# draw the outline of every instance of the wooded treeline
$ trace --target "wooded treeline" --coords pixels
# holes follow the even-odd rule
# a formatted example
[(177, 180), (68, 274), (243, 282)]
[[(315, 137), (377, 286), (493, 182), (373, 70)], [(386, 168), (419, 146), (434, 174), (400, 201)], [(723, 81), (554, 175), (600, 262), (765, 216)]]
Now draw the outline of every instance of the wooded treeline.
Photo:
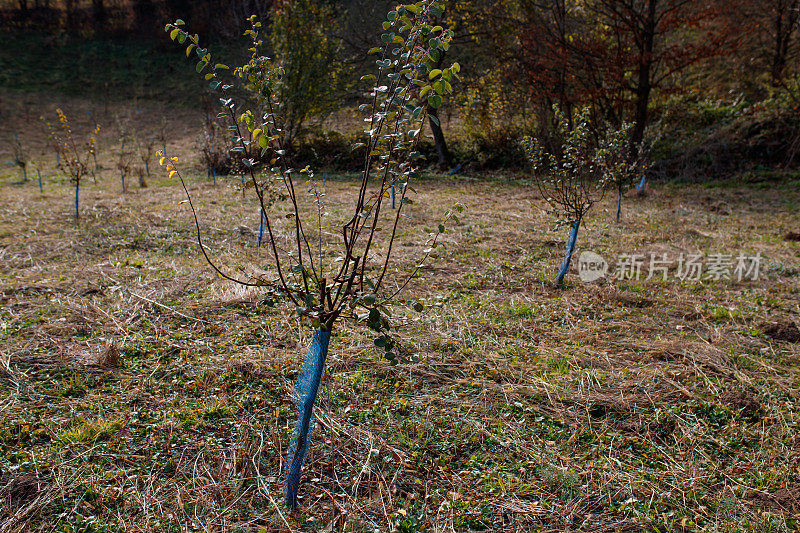
[[(758, 147), (736, 147), (737, 154), (751, 155), (762, 162), (792, 165), (799, 132), (795, 115), (800, 0), (450, 0), (443, 24), (455, 30), (457, 43), (451, 58), (464, 66), (456, 100), (440, 110), (445, 129), (434, 128), (435, 156), (443, 169), (461, 161), (485, 168), (520, 165), (523, 158), (516, 141), (523, 132), (535, 131), (545, 137), (551, 129), (554, 104), (570, 116), (587, 106), (597, 129), (631, 123), (631, 151), (655, 142), (654, 153), (674, 167), (691, 165), (685, 158), (693, 150), (714, 169), (726, 158), (721, 152), (758, 137)], [(371, 64), (365, 53), (379, 38), (373, 28), (394, 2), (382, 0), (62, 0), (19, 0), (0, 3), (0, 20), (5, 28), (89, 38), (158, 38), (165, 22), (180, 17), (197, 32), (214, 41), (230, 42), (241, 34), (246, 15), (257, 14), (267, 25), (276, 9), (291, 8), (293, 4), (317, 6), (325, 17), (306, 17), (298, 23), (324, 26), (301, 30), (326, 32), (344, 69), (337, 74), (343, 102), (358, 92), (358, 78)]]

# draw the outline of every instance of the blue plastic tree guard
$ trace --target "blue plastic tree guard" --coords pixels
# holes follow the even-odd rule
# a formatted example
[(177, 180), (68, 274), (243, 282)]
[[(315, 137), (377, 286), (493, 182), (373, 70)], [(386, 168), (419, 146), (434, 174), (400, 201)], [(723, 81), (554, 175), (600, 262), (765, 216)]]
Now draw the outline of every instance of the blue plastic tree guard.
[(315, 330), (313, 336), (311, 344), (296, 383), (294, 393), (294, 400), (298, 410), (298, 418), (290, 446), (288, 451), (285, 487), (285, 497), (288, 505), (293, 509), (297, 507), (297, 497), (302, 469), (309, 447), (310, 434), (313, 426), (313, 407), (318, 394), (323, 373), (331, 335), (330, 331)]
[(265, 227), (265, 217), (264, 212), (262, 208), (259, 209), (260, 217), (260, 223), (259, 228), (258, 241), (257, 245), (259, 248), (262, 244)]
[(639, 193), (643, 192), (646, 182), (646, 177), (647, 176), (643, 175), (639, 183), (636, 187), (636, 191)]
[(556, 283), (557, 286), (561, 286), (564, 278), (569, 269), (569, 268), (576, 244), (577, 236), (580, 225), (580, 218), (573, 223), (566, 247), (566, 255), (561, 265), (557, 276)]

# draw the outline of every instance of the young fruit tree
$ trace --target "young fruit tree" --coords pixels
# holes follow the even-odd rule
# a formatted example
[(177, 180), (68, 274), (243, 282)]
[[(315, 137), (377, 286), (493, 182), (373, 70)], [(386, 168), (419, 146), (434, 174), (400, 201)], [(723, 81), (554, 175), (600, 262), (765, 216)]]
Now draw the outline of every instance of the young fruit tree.
[[(234, 146), (232, 153), (242, 161), (250, 190), (263, 217), (265, 248), (271, 262), (269, 274), (234, 277), (215, 263), (203, 241), (198, 215), (176, 157), (160, 157), (171, 177), (178, 176), (186, 193), (203, 255), (217, 275), (242, 285), (262, 288), (269, 293), (265, 301), (272, 305), (278, 300), (288, 303), (313, 329), (312, 340), (293, 394), (299, 414), (288, 455), (285, 482), (286, 503), (296, 509), (302, 467), (308, 452), (314, 405), (322, 378), (332, 332), (339, 321), (349, 319), (367, 326), (377, 334), (374, 344), (384, 350), (386, 359), (395, 364), (402, 357), (393, 334), (389, 305), (418, 273), (421, 265), (436, 248), (446, 221), (456, 216), (448, 211), (430, 236), (415, 268), (402, 269), (392, 257), (398, 245), (400, 223), (411, 214), (413, 183), (420, 175), (415, 162), (421, 157), (417, 150), (429, 107), (437, 108), (451, 91), (460, 69), (458, 63), (446, 68), (435, 67), (440, 57), (449, 49), (453, 32), (435, 24), (445, 9), (440, 0), (423, 0), (390, 10), (383, 26), (382, 45), (369, 51), (377, 56), (378, 73), (362, 79), (372, 87), (368, 101), (359, 108), (365, 113), (366, 152), (358, 183), (338, 209), (327, 209), (326, 187), (309, 168), (293, 169), (286, 149), (287, 131), (279, 97), (284, 67), (262, 54), (262, 24), (253, 17), (245, 34), (251, 42), (249, 62), (231, 71), (227, 65), (214, 63), (208, 50), (200, 46), (198, 36), (187, 32), (181, 19), (165, 27), (172, 40), (187, 46), (187, 54), (197, 54), (196, 71), (205, 75), (211, 89), (219, 93), (221, 108), (218, 118), (228, 121)], [(251, 95), (260, 113), (240, 107), (234, 96), (240, 87)], [(387, 209), (390, 184), (398, 185), (398, 209)], [(332, 212), (345, 213), (339, 219)]]
[(624, 161), (627, 135), (614, 130), (598, 143), (590, 125), (591, 110), (587, 107), (578, 111), (570, 127), (570, 121), (558, 107), (554, 107), (555, 148), (549, 152), (541, 139), (529, 137), (523, 138), (523, 145), (533, 170), (534, 181), (542, 198), (551, 206), (559, 224), (570, 228), (565, 255), (556, 278), (556, 286), (560, 287), (569, 268), (575, 248), (580, 225), (595, 203), (601, 200), (608, 184), (616, 182), (619, 173), (627, 169), (626, 164), (616, 164), (615, 161)]
[(118, 120), (120, 135), (119, 141), (120, 147), (117, 156), (116, 166), (120, 173), (121, 190), (124, 194), (127, 190), (126, 179), (130, 174), (134, 158), (136, 155), (134, 149), (132, 140), (127, 128), (119, 118)]
[(18, 167), (19, 167), (22, 173), (22, 183), (26, 183), (28, 181), (27, 172), (28, 160), (18, 135), (16, 132), (13, 136), (13, 164)]
[(101, 127), (97, 124), (83, 143), (76, 140), (68, 119), (64, 113), (59, 107), (56, 111), (58, 118), (58, 126), (54, 126), (42, 117), (48, 127), (50, 138), (55, 146), (60, 168), (69, 178), (75, 188), (74, 200), (75, 220), (79, 223), (79, 196), (82, 179), (89, 173), (89, 163), (95, 153), (96, 137)]
[(648, 166), (649, 146), (643, 143), (634, 150), (631, 149), (630, 137), (633, 126), (629, 123), (625, 123), (618, 129), (609, 129), (598, 141), (599, 146), (596, 159), (601, 171), (609, 178), (609, 188), (615, 189), (617, 194), (616, 213), (615, 218), (617, 223), (621, 221), (622, 209), (622, 197), (629, 188), (635, 184), (637, 193), (643, 193)]
[(138, 174), (140, 187), (144, 189), (147, 185), (147, 180), (151, 178), (150, 167), (154, 157), (155, 156), (157, 137), (152, 135), (147, 136), (143, 136), (141, 132), (143, 131), (140, 120), (141, 114), (137, 115), (137, 121), (132, 133), (135, 149), (136, 157), (141, 164), (137, 166), (136, 170)]

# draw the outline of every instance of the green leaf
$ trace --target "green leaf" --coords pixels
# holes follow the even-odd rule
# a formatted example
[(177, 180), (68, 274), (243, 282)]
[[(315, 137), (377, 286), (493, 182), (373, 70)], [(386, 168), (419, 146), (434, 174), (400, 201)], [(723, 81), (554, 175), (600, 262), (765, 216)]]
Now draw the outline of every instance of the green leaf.
[(207, 64), (207, 62), (203, 61), (199, 61), (196, 66), (196, 70), (199, 74), (204, 69)]
[(438, 228), (439, 233), (444, 233), (446, 228), (445, 228), (444, 224), (440, 224), (439, 223)]
[(424, 306), (421, 302), (417, 302), (413, 305), (413, 309), (417, 312), (421, 312), (424, 310)]
[(428, 97), (428, 102), (431, 107), (435, 109), (437, 109), (443, 102), (443, 100), (441, 96), (437, 94), (432, 95)]
[(186, 51), (186, 57), (189, 57), (192, 51), (196, 46), (195, 44), (191, 44), (187, 46)]
[(438, 69), (435, 69), (431, 70), (428, 76), (431, 80), (438, 76), (442, 74), (442, 70)]
[(174, 28), (170, 33), (170, 39), (174, 41), (180, 31), (178, 28)]
[(214, 66), (214, 69), (221, 69), (228, 70), (230, 67), (224, 64), (219, 63)]

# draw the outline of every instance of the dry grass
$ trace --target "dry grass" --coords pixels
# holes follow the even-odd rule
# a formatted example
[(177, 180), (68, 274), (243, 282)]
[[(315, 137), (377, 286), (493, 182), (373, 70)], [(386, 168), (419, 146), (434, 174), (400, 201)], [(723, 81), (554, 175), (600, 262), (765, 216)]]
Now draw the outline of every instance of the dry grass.
[[(13, 169), (6, 168), (0, 198), (0, 532), (35, 531), (489, 531), (791, 530), (798, 525), (800, 363), (798, 345), (764, 336), (758, 324), (798, 322), (800, 247), (783, 236), (800, 228), (796, 182), (758, 188), (657, 185), (646, 198), (627, 200), (623, 224), (613, 225), (610, 210), (595, 212), (578, 244), (612, 258), (621, 253), (759, 252), (766, 258), (759, 282), (605, 281), (587, 286), (571, 274), (561, 292), (549, 286), (566, 236), (554, 230), (530, 186), (496, 181), (431, 179), (420, 184), (407, 247), (399, 248), (400, 267), (413, 265), (430, 227), (451, 204), (462, 202), (468, 211), (446, 234), (447, 251), (425, 268), (407, 296), (427, 302), (424, 314), (398, 306), (405, 350), (421, 355), (418, 365), (389, 367), (362, 328), (343, 324), (334, 338), (301, 498), (302, 515), (289, 516), (281, 500), (281, 468), (295, 416), (289, 394), (311, 332), (286, 310), (261, 307), (259, 293), (235, 288), (214, 277), (199, 256), (179, 188), (158, 179), (123, 196), (112, 171), (84, 190), (82, 226), (71, 222), (69, 188), (49, 171), (43, 196), (32, 185), (14, 185)], [(212, 251), (225, 263), (247, 269), (266, 267), (268, 257), (239, 226), (256, 229), (258, 221), (231, 179), (213, 187), (205, 181), (193, 181)], [(332, 211), (352, 188), (352, 180), (331, 178), (327, 192)]]

